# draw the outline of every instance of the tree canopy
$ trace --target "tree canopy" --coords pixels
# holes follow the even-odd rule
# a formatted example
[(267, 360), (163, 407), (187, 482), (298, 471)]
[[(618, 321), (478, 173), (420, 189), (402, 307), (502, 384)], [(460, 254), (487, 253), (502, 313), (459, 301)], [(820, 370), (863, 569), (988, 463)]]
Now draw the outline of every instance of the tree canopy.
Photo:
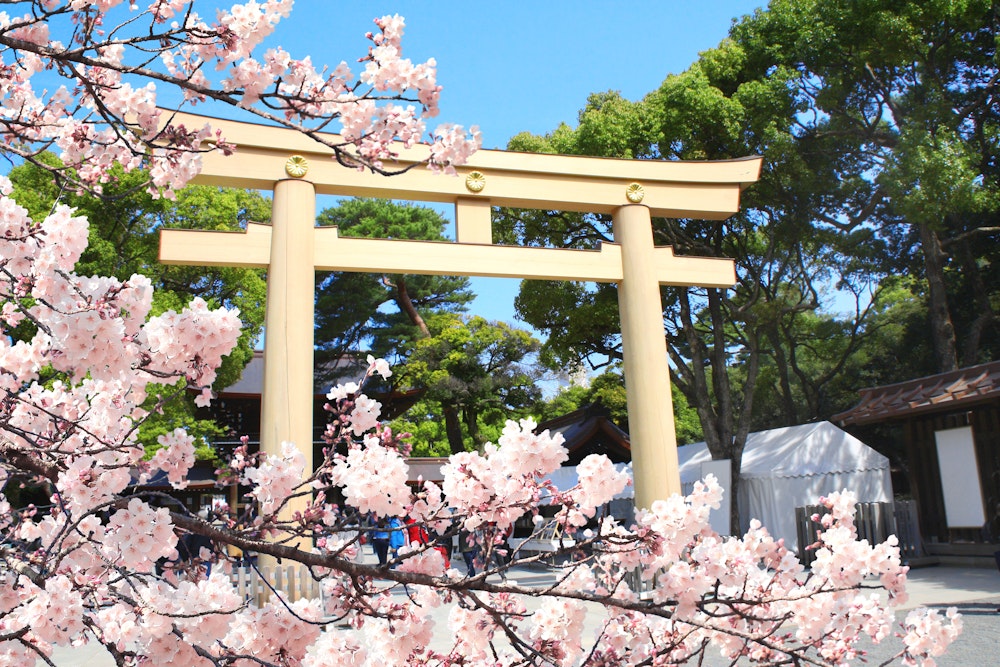
[[(481, 317), (463, 317), (440, 314), (429, 322), (431, 335), (417, 340), (410, 347), (406, 362), (398, 371), (401, 381), (425, 389), (422, 403), (395, 424), (397, 430), (408, 430), (416, 436), (414, 450), (416, 454), (445, 454), (478, 449), (488, 441), (497, 442), (506, 419), (521, 415), (540, 398), (540, 371), (534, 366), (532, 357), (539, 347), (538, 341), (528, 332), (502, 322), (489, 321)], [(446, 452), (440, 445), (445, 442), (450, 446)]]
[[(316, 344), (319, 358), (334, 359), (361, 349), (369, 349), (379, 356), (400, 360), (405, 357), (405, 348), (419, 338), (431, 335), (425, 320), (434, 313), (462, 313), (474, 298), (466, 277), (411, 275), (390, 275), (336, 272), (318, 272), (317, 277), (316, 312)], [(350, 237), (444, 241), (447, 220), (431, 208), (376, 199), (349, 199), (322, 211), (316, 218), (319, 226), (338, 226), (341, 236)]]
[(920, 279), (919, 290), (926, 302), (935, 373), (996, 358), (998, 351), (996, 256), (998, 200), (998, 66), (996, 36), (1000, 30), (995, 3), (988, 0), (964, 0), (960, 2), (826, 2), (778, 0), (733, 27), (731, 39), (746, 54), (737, 73), (740, 79), (760, 81), (783, 78), (800, 107), (795, 126), (795, 143), (822, 146), (840, 158), (835, 177), (846, 198), (822, 202), (810, 211), (816, 222), (843, 234), (866, 232), (883, 249), (879, 258), (886, 273), (905, 273)]

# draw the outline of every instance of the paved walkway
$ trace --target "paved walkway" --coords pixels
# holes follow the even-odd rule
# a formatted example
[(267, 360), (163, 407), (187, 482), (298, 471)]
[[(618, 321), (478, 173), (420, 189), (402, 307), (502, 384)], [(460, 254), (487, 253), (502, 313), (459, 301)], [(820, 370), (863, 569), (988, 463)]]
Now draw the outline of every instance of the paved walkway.
[[(946, 655), (938, 660), (939, 667), (966, 667), (972, 665), (1000, 664), (1000, 613), (996, 610), (1000, 604), (1000, 573), (993, 569), (937, 566), (917, 569), (910, 572), (908, 590), (911, 598), (898, 615), (903, 618), (907, 610), (922, 606), (957, 606), (964, 617), (964, 631)], [(60, 667), (113, 667), (114, 661), (100, 646), (89, 645), (76, 648), (56, 648), (52, 659)], [(554, 580), (550, 573), (540, 568), (516, 568), (511, 577), (520, 584), (527, 586), (541, 585)], [(878, 665), (892, 656), (887, 646), (866, 646), (870, 653), (868, 665)], [(728, 664), (721, 661), (706, 661), (706, 667)], [(897, 648), (899, 642), (887, 642)]]

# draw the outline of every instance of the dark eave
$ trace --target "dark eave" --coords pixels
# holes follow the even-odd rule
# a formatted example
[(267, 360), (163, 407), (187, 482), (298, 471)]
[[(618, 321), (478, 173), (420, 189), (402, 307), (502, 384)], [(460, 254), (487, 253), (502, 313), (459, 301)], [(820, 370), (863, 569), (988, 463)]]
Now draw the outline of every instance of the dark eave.
[(1000, 398), (1000, 360), (988, 363), (895, 384), (860, 390), (861, 401), (849, 410), (831, 417), (831, 421), (844, 425), (859, 425), (906, 418), (923, 414), (967, 409), (979, 404)]

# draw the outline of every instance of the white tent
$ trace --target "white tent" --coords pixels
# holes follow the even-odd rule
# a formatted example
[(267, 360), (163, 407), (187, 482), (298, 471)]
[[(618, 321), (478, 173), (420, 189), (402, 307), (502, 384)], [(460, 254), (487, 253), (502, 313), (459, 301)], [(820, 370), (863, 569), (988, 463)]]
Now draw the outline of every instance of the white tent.
[[(852, 491), (860, 502), (885, 502), (893, 500), (888, 459), (830, 422), (819, 422), (749, 434), (743, 455), (738, 498), (742, 529), (747, 529), (751, 518), (759, 519), (775, 539), (784, 538), (786, 547), (794, 550), (797, 546), (795, 507), (815, 504), (820, 496), (846, 489)], [(706, 443), (678, 447), (680, 476), (684, 493), (690, 493), (695, 482), (703, 477), (701, 466), (711, 460)]]

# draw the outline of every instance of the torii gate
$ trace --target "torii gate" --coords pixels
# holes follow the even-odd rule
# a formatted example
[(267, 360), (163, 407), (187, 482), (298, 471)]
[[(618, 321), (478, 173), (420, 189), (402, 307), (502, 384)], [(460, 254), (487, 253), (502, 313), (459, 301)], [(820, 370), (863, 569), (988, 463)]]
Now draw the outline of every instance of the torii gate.
[[(677, 285), (728, 288), (737, 282), (732, 260), (674, 256), (671, 247), (654, 247), (650, 217), (723, 219), (738, 211), (740, 190), (760, 178), (761, 157), (711, 162), (641, 161), (479, 150), (455, 177), (436, 175), (421, 167), (390, 177), (345, 168), (331, 159), (332, 151), (294, 130), (176, 114), (173, 120), (191, 127), (211, 122), (238, 150), (231, 158), (215, 152), (204, 155), (202, 172), (192, 183), (274, 191), (271, 225), (250, 224), (246, 232), (161, 231), (160, 261), (169, 264), (266, 268), (268, 276), (261, 430), (261, 450), (277, 454), (282, 441), (298, 442), (312, 470), (312, 416), (315, 270), (527, 278), (531, 279), (612, 282), (619, 284), (619, 302), (636, 505), (643, 508), (680, 490), (672, 401), (659, 285)], [(457, 242), (339, 238), (337, 229), (315, 227), (316, 194), (344, 195), (455, 203)], [(490, 213), (492, 205), (611, 214), (615, 242), (592, 251), (492, 245)], [(399, 148), (401, 167), (425, 160), (427, 150)]]

